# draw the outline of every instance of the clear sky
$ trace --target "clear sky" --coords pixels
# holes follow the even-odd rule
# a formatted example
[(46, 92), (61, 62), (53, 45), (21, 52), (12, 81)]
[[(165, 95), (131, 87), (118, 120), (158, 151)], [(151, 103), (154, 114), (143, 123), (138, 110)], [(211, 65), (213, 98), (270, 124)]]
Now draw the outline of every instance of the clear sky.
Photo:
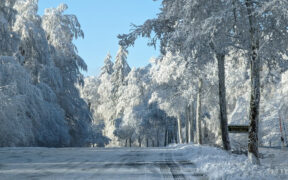
[[(70, 0), (39, 0), (39, 14), (42, 15), (45, 8), (54, 7), (61, 3), (66, 3), (69, 8), (66, 13), (69, 14), (74, 14), (77, 16), (85, 35), (85, 39), (80, 39), (75, 41), (80, 56), (84, 59), (88, 66), (88, 72), (84, 72), (85, 75), (97, 75), (102, 65), (107, 52), (110, 52), (113, 58), (115, 57), (118, 49), (118, 43), (117, 34), (129, 33), (131, 22), (137, 25), (141, 25), (146, 19), (156, 17), (160, 7), (161, 1), (145, 0)], [(140, 39), (136, 41), (135, 46), (129, 48), (128, 62), (131, 67), (141, 67), (147, 65), (151, 57), (157, 57), (159, 54), (159, 47), (155, 51), (153, 47), (148, 47), (147, 45), (148, 39)]]

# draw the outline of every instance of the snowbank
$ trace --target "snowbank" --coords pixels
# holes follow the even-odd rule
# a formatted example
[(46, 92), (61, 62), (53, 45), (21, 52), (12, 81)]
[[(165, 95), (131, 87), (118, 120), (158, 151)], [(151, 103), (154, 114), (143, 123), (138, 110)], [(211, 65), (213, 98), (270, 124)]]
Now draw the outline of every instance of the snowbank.
[(184, 154), (185, 158), (191, 161), (196, 164), (198, 172), (202, 174), (207, 174), (209, 177), (209, 179), (245, 179), (245, 180), (249, 179), (253, 180), (257, 179), (261, 180), (268, 179), (266, 180), (277, 179), (288, 179), (288, 159), (287, 161), (288, 154), (288, 150), (272, 149), (261, 149), (260, 153), (264, 153), (264, 158), (260, 160), (261, 162), (261, 166), (257, 166), (250, 163), (245, 155), (238, 155), (227, 152), (215, 147), (206, 146), (190, 145), (174, 145), (175, 150)]

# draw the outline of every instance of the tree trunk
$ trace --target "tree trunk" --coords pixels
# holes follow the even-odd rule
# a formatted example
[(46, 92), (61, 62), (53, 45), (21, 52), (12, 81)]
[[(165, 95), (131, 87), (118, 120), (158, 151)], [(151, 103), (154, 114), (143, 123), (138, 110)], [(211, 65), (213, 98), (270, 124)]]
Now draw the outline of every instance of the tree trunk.
[[(279, 119), (279, 124), (280, 130), (281, 140), (281, 144), (282, 146), (280, 147), (284, 148), (285, 146), (284, 138), (285, 136), (283, 132), (282, 126), (282, 122), (280, 116)], [(284, 125), (283, 127), (285, 127)]]
[(167, 140), (168, 136), (167, 138), (168, 134), (167, 127), (165, 129), (164, 142), (164, 146), (168, 145), (167, 144)]
[(129, 147), (132, 147), (132, 140), (130, 136), (129, 141)]
[(178, 133), (179, 143), (182, 144), (183, 142), (182, 134), (181, 129), (182, 129), (181, 126), (181, 119), (180, 115), (178, 115), (177, 120)]
[(140, 148), (141, 146), (141, 139), (142, 138), (138, 137), (138, 142)]
[(149, 147), (149, 141), (147, 137), (146, 140), (146, 147)]
[(190, 114), (189, 109), (190, 111), (190, 105), (188, 104), (186, 108), (186, 143), (189, 143), (190, 141)]
[(154, 140), (152, 140), (152, 147), (155, 147)]
[(169, 132), (169, 142), (167, 143), (174, 143), (173, 136), (173, 131), (171, 129)]
[(171, 143), (171, 132), (169, 131), (168, 130), (168, 134), (167, 137), (168, 135), (167, 139), (168, 137), (167, 141), (168, 139), (167, 144), (169, 144)]
[(177, 130), (175, 126), (175, 129), (173, 133), (173, 137), (174, 137), (175, 144), (178, 144), (177, 135)]
[(228, 129), (228, 122), (226, 104), (226, 97), (225, 78), (225, 55), (223, 54), (217, 54), (216, 57), (217, 57), (218, 65), (218, 70), (219, 88), (219, 97), (220, 115), (220, 124), (222, 137), (222, 141), (223, 147), (225, 150), (229, 150), (231, 149), (230, 145)]
[(157, 145), (156, 143), (157, 147), (159, 147), (159, 129), (157, 129), (156, 140)]
[(190, 111), (189, 109), (190, 113), (190, 128), (189, 133), (190, 131), (190, 137), (189, 142), (193, 142), (194, 144), (194, 125), (195, 127), (194, 122), (194, 118), (195, 120), (194, 115), (195, 115), (194, 108), (194, 104), (193, 102), (190, 106)]
[(219, 98), (220, 118), (220, 127), (221, 131), (223, 148), (226, 150), (230, 150), (231, 149), (229, 137), (228, 128), (228, 122), (226, 104), (226, 96), (225, 77), (225, 54), (223, 53), (219, 53), (219, 51), (217, 51), (215, 46), (213, 42), (211, 41), (209, 45), (210, 45), (211, 49), (216, 53), (216, 57), (218, 64), (218, 70), (219, 94)]
[(259, 40), (257, 36), (256, 17), (255, 19), (253, 4), (252, 0), (246, 0), (246, 2), (245, 2), (248, 14), (250, 35), (251, 45), (250, 43), (251, 49), (250, 67), (251, 75), (251, 89), (250, 106), (249, 115), (250, 123), (249, 132), (248, 155), (248, 156), (250, 160), (253, 164), (260, 164), (259, 158), (258, 143), (258, 131), (259, 117), (260, 95), (260, 60), (258, 54), (259, 44)]
[(125, 142), (125, 147), (129, 146), (128, 145), (128, 139), (126, 139)]
[(199, 79), (198, 91), (197, 100), (196, 121), (197, 127), (196, 125), (197, 131), (197, 142), (198, 144), (202, 144), (202, 140), (201, 125), (201, 100), (202, 84), (202, 79)]

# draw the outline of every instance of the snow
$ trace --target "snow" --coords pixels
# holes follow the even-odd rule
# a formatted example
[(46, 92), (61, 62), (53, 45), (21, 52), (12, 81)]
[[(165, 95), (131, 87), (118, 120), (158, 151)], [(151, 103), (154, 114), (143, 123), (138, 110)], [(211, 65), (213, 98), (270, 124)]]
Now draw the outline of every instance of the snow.
[(176, 177), (181, 178), (182, 176), (188, 179), (260, 179), (288, 179), (288, 151), (285, 149), (261, 148), (260, 151), (263, 155), (260, 166), (250, 164), (245, 155), (238, 155), (227, 152), (215, 147), (193, 145), (172, 145), (166, 148), (83, 148), (0, 148), (0, 175), (2, 180), (11, 179), (150, 179), (172, 179)]
[[(44, 146), (53, 147), (97, 145), (110, 147), (123, 145), (129, 139), (132, 145), (144, 144), (165, 146), (167, 141), (176, 142), (178, 133), (178, 143), (187, 138), (188, 133), (183, 133), (183, 129), (189, 125), (187, 120), (190, 114), (194, 123), (196, 95), (198, 91), (197, 80), (203, 78), (203, 91), (201, 95), (202, 112), (196, 114), (203, 122), (197, 131), (205, 144), (221, 145), (221, 133), (219, 121), (219, 112), (217, 55), (225, 55), (228, 118), (230, 124), (249, 124), (248, 118), (251, 88), (250, 80), (253, 74), (249, 74), (250, 42), (254, 42), (249, 35), (248, 18), (257, 13), (256, 20), (264, 28), (259, 29), (259, 59), (261, 59), (261, 92), (259, 134), (259, 146), (280, 146), (283, 137), (287, 146), (288, 112), (288, 103), (287, 24), (287, 0), (271, 1), (255, 1), (254, 13), (249, 12), (250, 0), (246, 4), (241, 1), (220, 1), (207, 3), (203, 1), (163, 0), (163, 10), (156, 19), (148, 20), (131, 34), (118, 36), (126, 46), (120, 47), (114, 64), (111, 60), (111, 55), (107, 56), (100, 77), (86, 77), (86, 85), (81, 93), (86, 102), (80, 96), (77, 87), (83, 87), (83, 76), (80, 72), (88, 67), (78, 54), (73, 40), (85, 36), (76, 16), (64, 13), (68, 6), (64, 4), (46, 10), (42, 17), (37, 14), (38, 0), (0, 0), (0, 146)], [(287, 150), (274, 148), (261, 148), (261, 167), (250, 164), (246, 155), (238, 155), (208, 146), (176, 145), (165, 148), (115, 148), (105, 149), (83, 148), (0, 148), (0, 176), (5, 179), (120, 179), (200, 178), (221, 179), (287, 179)], [(126, 61), (128, 53), (126, 49), (127, 42), (133, 45), (137, 36), (150, 37), (152, 30), (156, 33), (155, 39), (160, 38), (161, 49), (167, 53), (152, 61), (147, 67), (131, 69)], [(247, 151), (248, 134), (231, 135), (232, 150)], [(191, 113), (184, 111), (189, 103), (192, 107)], [(237, 5), (233, 14), (230, 8)]]
[(264, 153), (264, 159), (261, 159), (261, 166), (252, 165), (248, 160), (246, 155), (238, 155), (227, 152), (220, 149), (207, 146), (185, 145), (177, 145), (176, 148), (184, 150), (183, 154), (188, 154), (184, 157), (197, 164), (197, 172), (206, 174), (212, 179), (275, 179), (283, 179), (288, 178), (288, 162), (287, 158), (288, 152), (287, 150), (267, 149), (260, 149), (260, 153)]

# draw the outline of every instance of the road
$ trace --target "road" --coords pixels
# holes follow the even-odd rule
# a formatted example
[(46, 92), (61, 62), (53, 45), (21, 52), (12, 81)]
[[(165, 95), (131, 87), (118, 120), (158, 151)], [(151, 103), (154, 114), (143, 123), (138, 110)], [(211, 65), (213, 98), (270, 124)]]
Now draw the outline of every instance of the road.
[(170, 179), (209, 179), (203, 174), (196, 172), (196, 165), (192, 162), (186, 160), (181, 151), (177, 151), (172, 148), (111, 148), (107, 149), (101, 148), (59, 148), (0, 148), (0, 180), (13, 179), (27, 179), (31, 180), (35, 179), (51, 179), (56, 180), (61, 179), (107, 179), (128, 180), (145, 179), (149, 180)]

